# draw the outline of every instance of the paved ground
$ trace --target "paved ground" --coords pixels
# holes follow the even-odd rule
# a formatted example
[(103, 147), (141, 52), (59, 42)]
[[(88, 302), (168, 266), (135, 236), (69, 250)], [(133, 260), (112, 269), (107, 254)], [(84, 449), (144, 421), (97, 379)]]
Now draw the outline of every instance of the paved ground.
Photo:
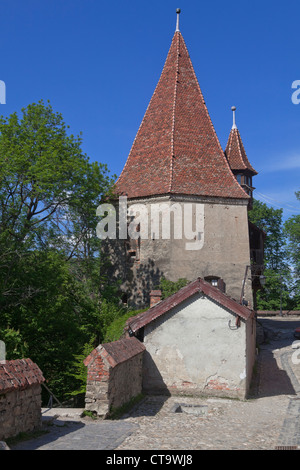
[[(300, 363), (300, 350), (292, 349), (294, 327), (300, 325), (300, 319), (284, 318), (260, 319), (266, 333), (266, 341), (261, 346), (252, 398), (245, 401), (211, 398), (196, 399), (183, 397), (146, 397), (130, 414), (116, 421), (96, 421), (80, 418), (78, 410), (73, 410), (74, 415), (69, 411), (56, 409), (43, 412), (45, 427), (49, 432), (38, 438), (18, 444), (11, 450), (70, 450), (74, 449), (141, 450), (214, 450), (225, 449), (272, 450), (278, 448), (300, 448)], [(192, 408), (199, 411), (198, 415), (187, 413), (192, 410), (188, 405), (197, 405), (202, 408)], [(182, 412), (173, 412), (181, 404), (187, 405)], [(59, 413), (58, 417), (53, 420), (53, 413)]]

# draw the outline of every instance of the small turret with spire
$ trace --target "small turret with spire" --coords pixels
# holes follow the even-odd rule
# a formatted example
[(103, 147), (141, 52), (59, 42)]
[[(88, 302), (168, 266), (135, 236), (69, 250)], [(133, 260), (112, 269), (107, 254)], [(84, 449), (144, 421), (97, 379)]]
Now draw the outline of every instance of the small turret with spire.
[(248, 160), (242, 140), (238, 129), (236, 123), (236, 107), (232, 105), (231, 109), (233, 113), (233, 124), (229, 136), (225, 151), (225, 155), (227, 159), (231, 169), (237, 180), (244, 190), (251, 198), (249, 205), (249, 208), (252, 208), (252, 202), (253, 190), (255, 189), (252, 185), (252, 177), (258, 174), (257, 173)]

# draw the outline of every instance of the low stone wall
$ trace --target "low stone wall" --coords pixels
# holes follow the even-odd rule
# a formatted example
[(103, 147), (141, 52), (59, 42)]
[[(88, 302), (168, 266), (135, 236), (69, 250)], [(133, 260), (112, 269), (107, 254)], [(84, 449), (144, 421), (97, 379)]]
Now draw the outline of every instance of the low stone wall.
[[(257, 315), (258, 317), (276, 316), (280, 316), (280, 310), (259, 310), (257, 311)], [(283, 316), (300, 316), (300, 311), (298, 310), (283, 310), (282, 313)]]
[(85, 401), (85, 410), (91, 411), (104, 418), (108, 417), (111, 411), (120, 407), (141, 393), (142, 389), (142, 362), (145, 346), (134, 337), (100, 345), (85, 359), (84, 364), (88, 367), (87, 376), (87, 383)]
[(21, 359), (23, 360), (6, 361), (0, 364), (0, 440), (4, 440), (16, 436), (22, 432), (30, 432), (41, 426), (41, 383), (45, 380), (38, 366), (29, 359)]

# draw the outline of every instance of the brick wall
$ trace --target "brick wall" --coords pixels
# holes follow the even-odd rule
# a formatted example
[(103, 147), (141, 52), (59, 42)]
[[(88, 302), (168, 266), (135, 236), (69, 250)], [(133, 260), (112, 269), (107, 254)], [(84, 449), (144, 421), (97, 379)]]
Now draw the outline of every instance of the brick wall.
[(100, 345), (85, 359), (84, 363), (87, 367), (87, 383), (85, 401), (85, 409), (91, 411), (104, 418), (108, 417), (112, 409), (117, 409), (134, 397), (140, 394), (142, 390), (142, 360), (145, 347), (134, 337)]
[(6, 361), (0, 364), (0, 441), (17, 435), (22, 432), (29, 432), (41, 426), (41, 383), (45, 380), (38, 366), (29, 359), (21, 359), (23, 360)]

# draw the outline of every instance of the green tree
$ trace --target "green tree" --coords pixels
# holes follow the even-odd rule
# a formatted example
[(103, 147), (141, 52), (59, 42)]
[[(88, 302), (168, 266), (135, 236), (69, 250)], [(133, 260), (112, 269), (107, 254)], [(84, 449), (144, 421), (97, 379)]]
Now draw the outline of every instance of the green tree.
[(253, 202), (253, 208), (249, 213), (249, 220), (266, 233), (266, 237), (264, 249), (265, 263), (267, 268), (276, 272), (286, 268), (286, 253), (285, 249), (286, 245), (286, 237), (283, 230), (283, 225), (282, 218), (283, 210), (271, 208), (261, 201), (255, 200)]
[[(300, 215), (290, 217), (285, 223), (284, 228), (288, 238), (288, 244), (287, 249), (289, 256), (290, 261), (293, 267), (293, 290), (294, 308), (300, 310)], [(300, 191), (295, 193), (298, 200), (300, 200)]]
[(162, 294), (162, 299), (164, 299), (175, 293), (183, 287), (187, 285), (189, 281), (187, 279), (183, 278), (178, 279), (178, 281), (172, 281), (165, 279), (167, 278), (162, 278), (160, 282), (159, 289), (161, 290)]
[[(104, 261), (99, 255), (101, 242), (96, 236), (96, 209), (100, 203), (111, 196), (110, 189), (114, 181), (105, 165), (90, 163), (88, 157), (81, 150), (81, 137), (70, 135), (61, 114), (54, 112), (50, 104), (45, 105), (42, 101), (23, 109), (20, 119), (15, 112), (7, 118), (0, 117), (0, 338), (6, 342), (7, 359), (28, 356), (38, 363), (55, 394), (61, 398), (76, 387), (74, 372), (74, 358), (83, 353), (87, 343), (100, 341), (104, 334), (101, 330), (109, 320), (109, 306), (101, 307), (101, 296), (109, 281), (102, 270)], [(114, 300), (112, 310), (116, 307)]]
[[(7, 119), (0, 117), (0, 166), (1, 174), (0, 201), (1, 211), (0, 216), (1, 242), (17, 243), (27, 247), (34, 245), (42, 248), (53, 246), (63, 249), (69, 258), (84, 251), (85, 245), (95, 227), (96, 216), (95, 209), (114, 180), (109, 176), (106, 166), (96, 163), (89, 163), (88, 157), (81, 152), (81, 138), (69, 135), (61, 114), (54, 113), (50, 104), (46, 106), (40, 101), (38, 104), (33, 104), (22, 110), (23, 116), (19, 119), (16, 112)], [(2, 251), (2, 259), (7, 254)]]
[(292, 279), (287, 250), (287, 237), (283, 227), (283, 223), (282, 218), (283, 210), (271, 208), (264, 203), (254, 200), (253, 203), (253, 208), (249, 213), (249, 220), (266, 233), (264, 252), (264, 259), (266, 282), (266, 286), (257, 293), (257, 308), (260, 310), (279, 310), (281, 305), (283, 309), (288, 309), (293, 308), (293, 301), (291, 295), (292, 288), (291, 285)]

